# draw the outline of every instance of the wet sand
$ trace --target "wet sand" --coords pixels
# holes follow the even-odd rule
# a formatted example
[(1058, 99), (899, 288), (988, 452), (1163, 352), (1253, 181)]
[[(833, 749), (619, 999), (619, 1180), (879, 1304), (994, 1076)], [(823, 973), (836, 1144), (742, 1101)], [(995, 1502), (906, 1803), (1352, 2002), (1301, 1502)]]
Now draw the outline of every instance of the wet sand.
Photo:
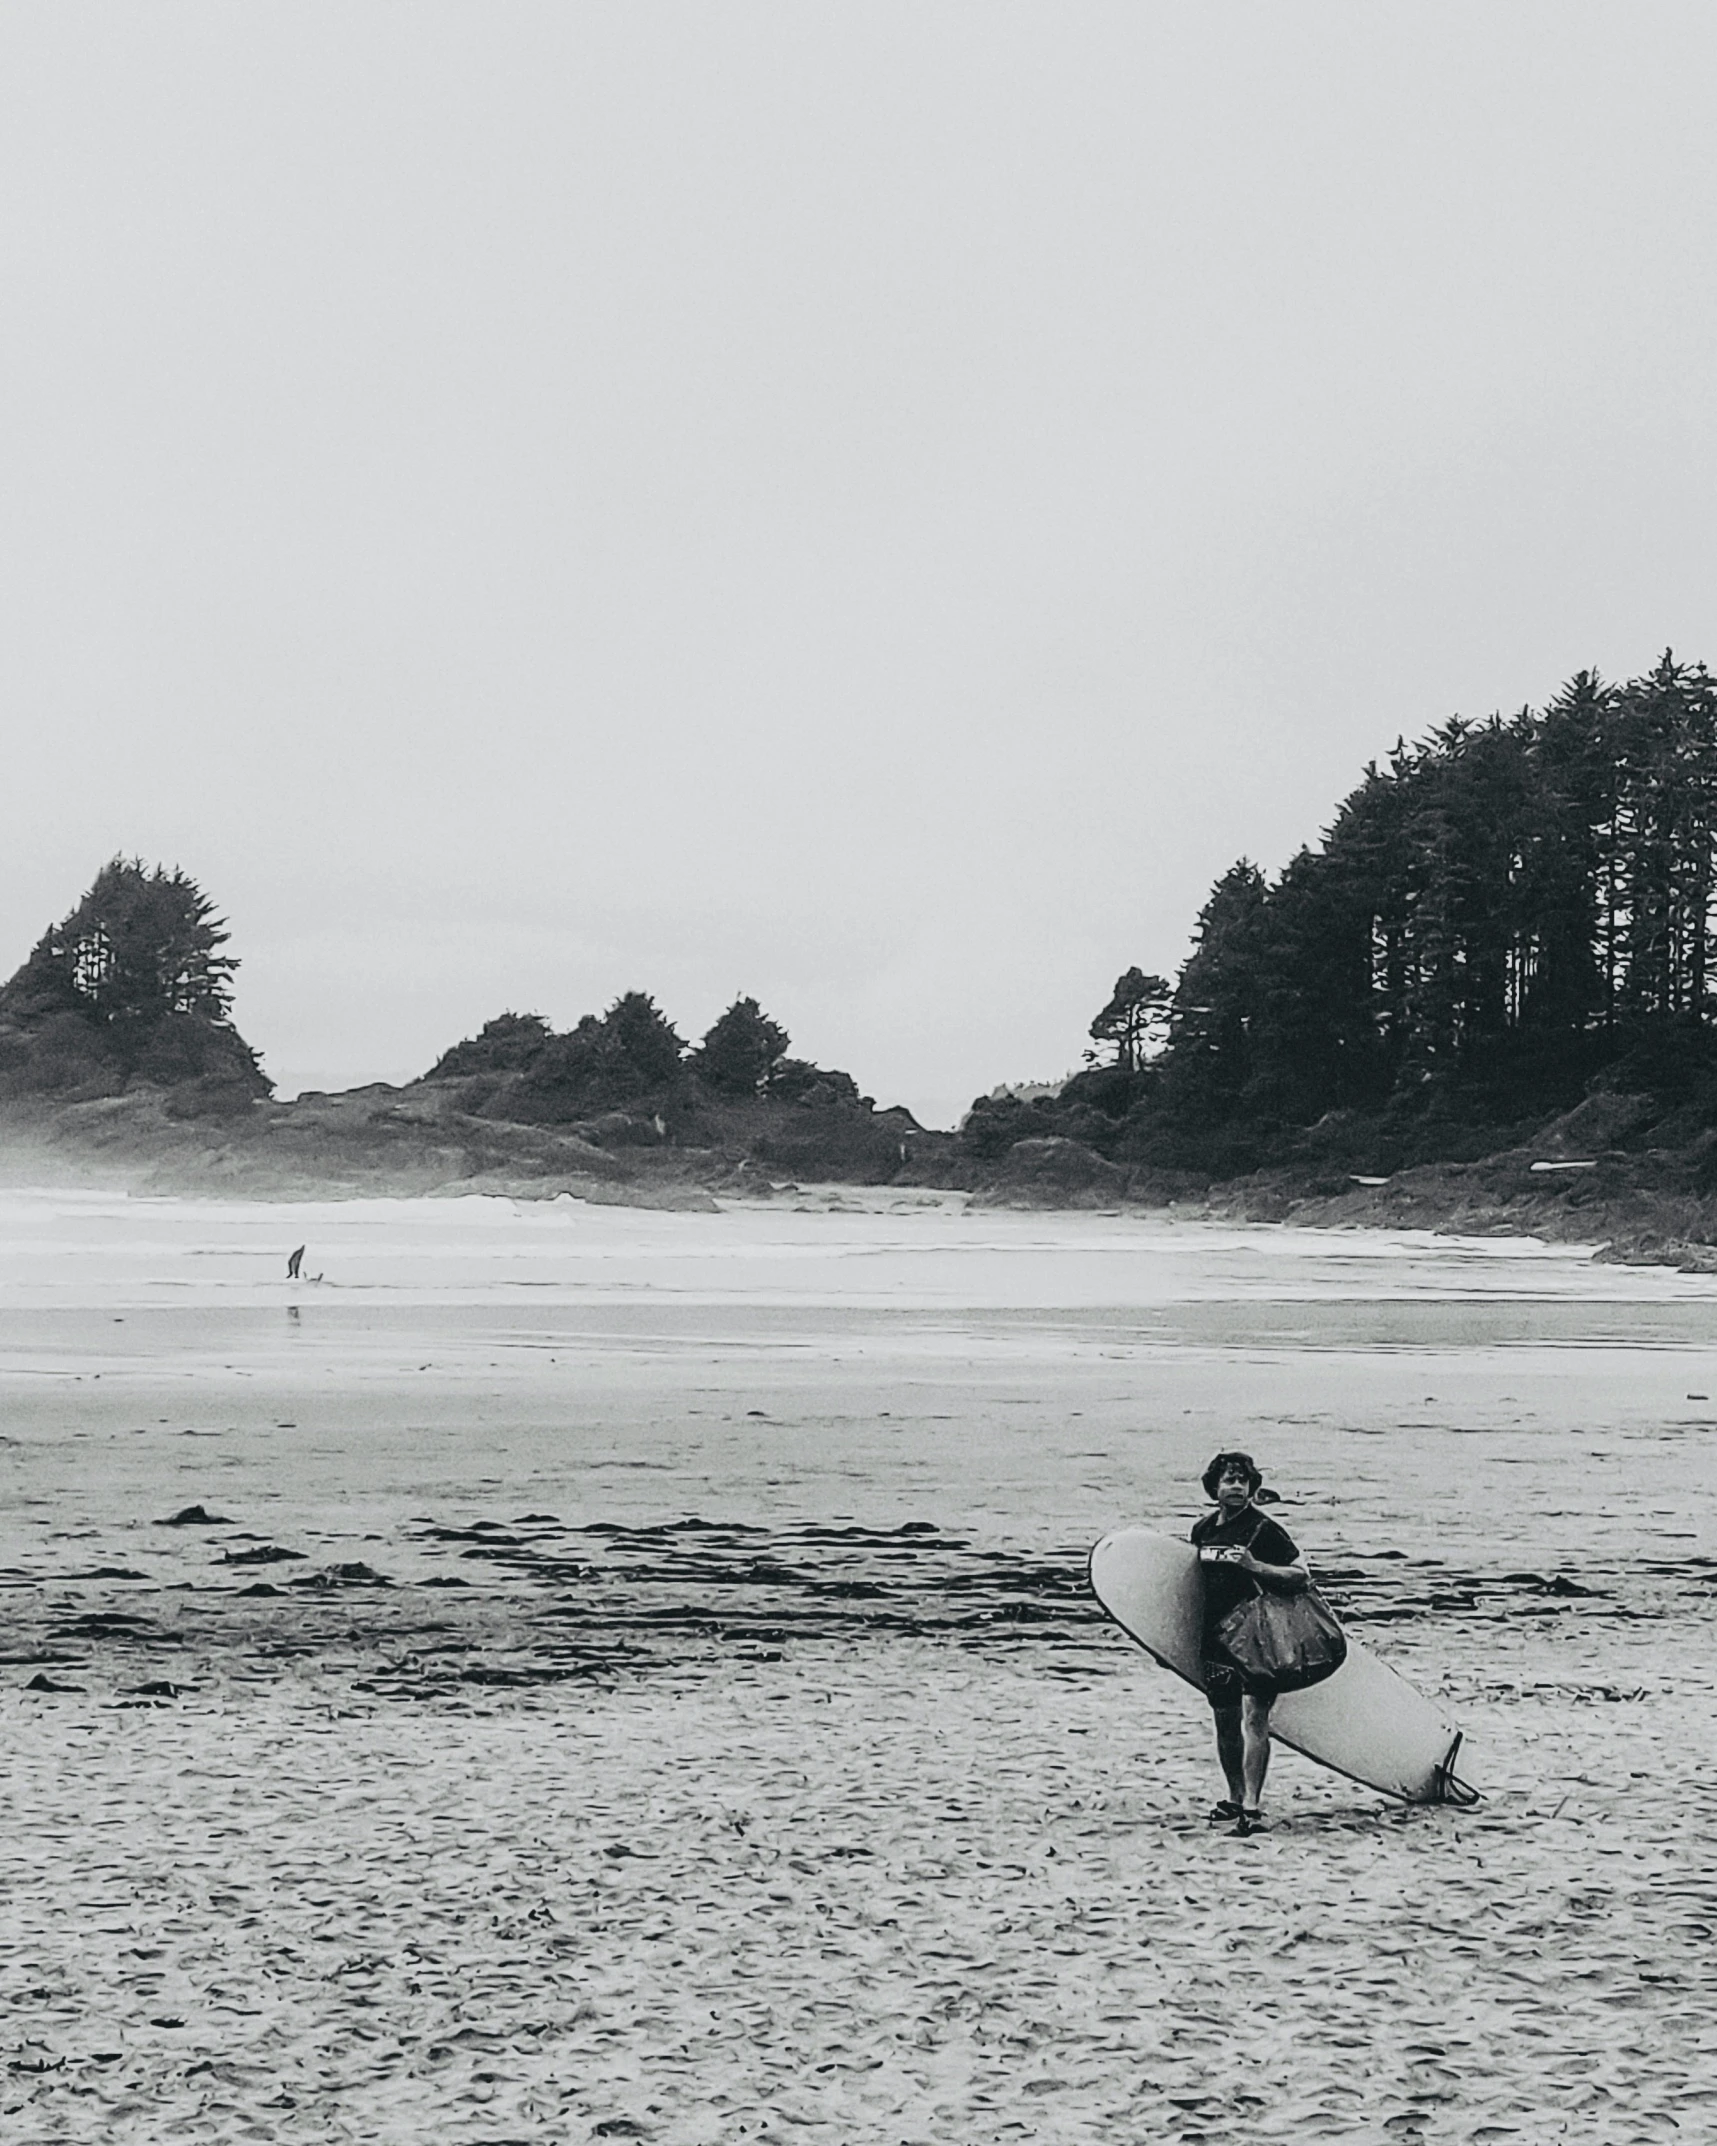
[[(1707, 1278), (1597, 1267), (1565, 1249), (960, 1213), (956, 1204), (674, 1216), (434, 1202), (278, 1209), (54, 1199), (0, 1202), (0, 1392), (5, 1404), (5, 2057), (0, 2110), (18, 2140), (1001, 2139), (1649, 2139), (1705, 2135), (1717, 2098), (1715, 1581), (1709, 1441), (1717, 1426), (1717, 1289)], [(1083, 1549), (1120, 1520), (1185, 1528), (1210, 1449), (1248, 1443), (1286, 1493), (1283, 1517), (1357, 1630), (1468, 1725), (1486, 1798), (1474, 1811), (1406, 1811), (1281, 1753), (1268, 1834), (1239, 1843), (1203, 1823), (1216, 1783), (1200, 1704), (1099, 1620), (1080, 1586)], [(287, 1290), (284, 1254), (305, 1239), (323, 1283)]]

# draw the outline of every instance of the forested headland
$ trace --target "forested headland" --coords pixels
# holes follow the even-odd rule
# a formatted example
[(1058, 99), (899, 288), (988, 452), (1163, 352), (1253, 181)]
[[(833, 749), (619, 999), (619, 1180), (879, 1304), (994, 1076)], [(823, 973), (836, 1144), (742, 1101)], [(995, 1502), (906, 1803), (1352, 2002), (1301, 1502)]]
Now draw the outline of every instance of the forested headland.
[(236, 960), (213, 902), (184, 872), (120, 858), (104, 866), (74, 911), (46, 932), (0, 992), (0, 1129), (23, 1166), (90, 1161), (161, 1186), (263, 1193), (489, 1190), (680, 1204), (719, 1189), (746, 1192), (797, 1178), (883, 1184), (914, 1167), (919, 1149), (954, 1146), (925, 1132), (903, 1108), (879, 1108), (848, 1073), (792, 1056), (790, 1034), (750, 996), (738, 996), (694, 1045), (646, 992), (630, 991), (559, 1033), (540, 1014), (504, 1011), (446, 1051), (419, 1079), (276, 1102), (256, 1054), (231, 1021)]
[(1367, 768), (1315, 846), (1303, 847), (1273, 879), (1243, 858), (1219, 877), (1196, 923), (1191, 952), (1174, 982), (1130, 969), (1091, 1024), (1090, 1065), (1050, 1096), (980, 1098), (961, 1135), (974, 1157), (1001, 1161), (1027, 1141), (1072, 1140), (1129, 1173), (1129, 1184), (1222, 1183), (1272, 1171), (1301, 1195), (1343, 1195), (1357, 1179), (1495, 1156), (1560, 1127), (1539, 1165), (1600, 1166), (1606, 1157), (1672, 1155), (1676, 1189), (1701, 1195), (1717, 1187), (1717, 991), (1712, 942), (1717, 876), (1717, 686), (1705, 669), (1666, 657), (1646, 676), (1618, 685), (1581, 672), (1545, 708), (1477, 722), (1456, 718)]
[(211, 900), (183, 870), (145, 869), (139, 859), (115, 858), (105, 865), (74, 910), (42, 935), (19, 970), (0, 989), (0, 1096), (41, 1095), (77, 1100), (121, 1094), (134, 1085), (172, 1094), (181, 1113), (242, 1111), (273, 1088), (230, 1017), (237, 959), (223, 951), (231, 936)]
[(1187, 1206), (1261, 1216), (1429, 1223), (1612, 1237), (1643, 1252), (1717, 1262), (1717, 991), (1712, 939), (1717, 886), (1717, 681), (1668, 655), (1646, 676), (1618, 685), (1581, 672), (1544, 708), (1477, 722), (1456, 718), (1366, 768), (1321, 835), (1271, 877), (1243, 858), (1217, 878), (1174, 980), (1129, 968), (1091, 1020), (1083, 1070), (1061, 1083), (980, 1096), (955, 1134), (926, 1132), (902, 1109), (880, 1109), (849, 1074), (793, 1057), (786, 1029), (743, 995), (693, 1044), (645, 991), (630, 991), (561, 1032), (537, 1014), (504, 1010), (411, 1082), (280, 1103), (231, 1016), (235, 961), (213, 904), (187, 875), (116, 858), (0, 990), (0, 1109), (14, 1141), (29, 1132), (70, 1151), (152, 1160), (167, 1180), (248, 1191), (497, 1189), (667, 1200), (809, 1180), (954, 1187), (993, 1201)]

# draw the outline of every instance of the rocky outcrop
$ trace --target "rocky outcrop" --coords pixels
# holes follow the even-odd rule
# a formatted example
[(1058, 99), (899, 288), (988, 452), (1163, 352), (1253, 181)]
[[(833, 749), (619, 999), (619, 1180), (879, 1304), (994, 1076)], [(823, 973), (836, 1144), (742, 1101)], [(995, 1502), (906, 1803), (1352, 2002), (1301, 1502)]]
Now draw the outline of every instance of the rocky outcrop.
[(1059, 1136), (1026, 1138), (1014, 1144), (1002, 1158), (979, 1200), (992, 1204), (1064, 1207), (1115, 1206), (1127, 1191), (1127, 1174), (1081, 1141)]

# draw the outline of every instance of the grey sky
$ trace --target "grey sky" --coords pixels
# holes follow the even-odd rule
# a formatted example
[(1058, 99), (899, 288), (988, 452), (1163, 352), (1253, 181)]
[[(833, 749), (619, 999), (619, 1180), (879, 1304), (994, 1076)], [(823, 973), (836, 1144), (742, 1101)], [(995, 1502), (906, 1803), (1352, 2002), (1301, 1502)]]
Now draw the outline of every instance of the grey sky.
[(1717, 288), (1710, 118), (1717, 17), (1707, 5), (924, 5), (28, 7), (0, 10), (1, 681), (9, 812), (0, 858), (0, 973), (117, 850), (185, 865), (223, 905), (242, 961), (237, 1016), (284, 1090), (405, 1076), (506, 1005), (571, 1019), (645, 987), (694, 1035), (740, 990), (756, 994), (805, 1051), (944, 1122), (981, 1087), (1067, 1069), (1121, 967), (1175, 968), (1209, 882), (1242, 852), (1276, 869), (1398, 732), (1543, 699), (1577, 666), (1631, 673), (1669, 645), (1717, 661)]

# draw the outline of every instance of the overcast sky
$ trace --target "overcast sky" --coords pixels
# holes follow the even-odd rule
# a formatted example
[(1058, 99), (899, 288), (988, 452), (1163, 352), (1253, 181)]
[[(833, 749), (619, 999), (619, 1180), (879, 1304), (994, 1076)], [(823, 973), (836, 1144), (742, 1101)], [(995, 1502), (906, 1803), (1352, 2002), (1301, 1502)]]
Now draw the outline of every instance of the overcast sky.
[(1175, 969), (1211, 881), (1243, 852), (1275, 871), (1398, 734), (1547, 698), (1579, 666), (1628, 676), (1669, 646), (1717, 662), (1716, 9), (1672, 4), (926, 4), (96, 6), (0, 8), (0, 700), (6, 739), (0, 974), (119, 851), (186, 867), (222, 906), (241, 960), (236, 1017), (283, 1091), (408, 1077), (501, 1008), (538, 1009), (558, 1025), (642, 987), (693, 1037), (740, 991), (757, 995), (804, 1052), (945, 1123), (980, 1089), (1068, 1070), (1121, 968)]

